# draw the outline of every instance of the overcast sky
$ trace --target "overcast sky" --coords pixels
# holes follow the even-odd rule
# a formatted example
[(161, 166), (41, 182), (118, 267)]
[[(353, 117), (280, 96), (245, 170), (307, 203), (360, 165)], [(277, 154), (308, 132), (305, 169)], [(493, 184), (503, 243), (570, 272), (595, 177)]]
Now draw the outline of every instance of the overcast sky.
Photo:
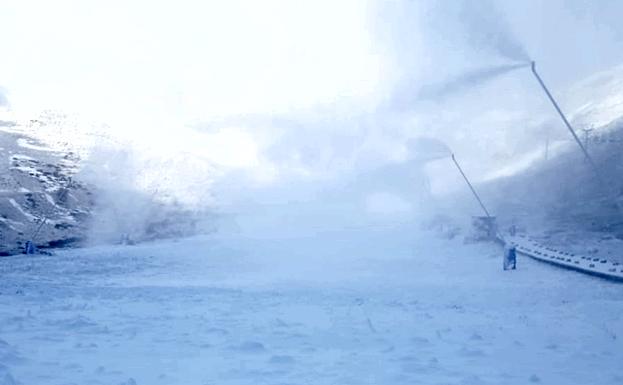
[[(0, 86), (7, 90), (9, 103), (17, 111), (35, 112), (45, 108), (63, 109), (106, 122), (120, 135), (143, 139), (151, 146), (188, 146), (188, 141), (170, 139), (200, 128), (207, 136), (193, 141), (192, 150), (199, 154), (208, 146), (214, 161), (233, 168), (251, 168), (268, 181), (284, 168), (307, 176), (350, 165), (400, 160), (405, 157), (407, 138), (425, 135), (445, 141), (478, 173), (491, 172), (490, 164), (517, 150), (516, 142), (526, 144), (521, 132), (536, 132), (544, 121), (555, 118), (527, 68), (511, 72), (481, 86), (463, 88), (435, 100), (418, 100), (422, 87), (436, 87), (476, 69), (516, 63), (521, 46), (537, 63), (542, 75), (555, 93), (594, 73), (623, 62), (623, 3), (615, 0), (479, 1), (373, 1), (354, 0), (276, 1), (49, 1), (7, 0), (0, 5), (0, 34), (3, 38), (0, 63)], [(443, 173), (443, 166), (432, 166), (435, 173)]]

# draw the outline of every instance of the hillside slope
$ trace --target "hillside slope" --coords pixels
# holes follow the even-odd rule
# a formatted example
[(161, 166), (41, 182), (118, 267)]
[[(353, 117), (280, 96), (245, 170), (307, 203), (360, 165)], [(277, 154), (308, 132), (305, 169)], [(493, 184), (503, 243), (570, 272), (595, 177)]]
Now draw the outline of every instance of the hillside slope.
[[(206, 207), (190, 207), (177, 199), (184, 191), (172, 198), (169, 189), (161, 188), (165, 181), (167, 187), (176, 188), (176, 175), (166, 175), (160, 166), (173, 167), (162, 160), (158, 163), (151, 159), (150, 175), (146, 178), (128, 156), (133, 150), (130, 144), (120, 142), (111, 137), (106, 126), (88, 125), (64, 114), (52, 111), (44, 111), (33, 119), (18, 119), (9, 112), (0, 110), (0, 176), (0, 255), (9, 255), (22, 252), (25, 242), (34, 237), (33, 242), (41, 248), (103, 243), (136, 242), (164, 238), (184, 236), (213, 231), (212, 218)], [(191, 172), (193, 163), (181, 155), (177, 162)], [(154, 182), (150, 189), (139, 185), (136, 180)], [(176, 168), (178, 175), (184, 171), (180, 168)]]
[[(503, 226), (515, 224), (525, 228), (532, 234), (555, 244), (563, 244), (571, 248), (580, 248), (584, 251), (589, 248), (613, 254), (623, 246), (623, 162), (623, 87), (623, 65), (591, 77), (572, 88), (560, 100), (561, 108), (566, 112), (577, 134), (586, 146), (597, 167), (596, 171), (585, 158), (580, 149), (561, 121), (556, 129), (566, 133), (567, 139), (549, 143), (549, 152), (538, 157), (527, 167), (516, 174), (491, 180), (481, 186), (486, 201), (490, 202), (494, 212), (498, 215)], [(547, 135), (544, 128), (543, 142)]]
[(40, 226), (34, 242), (43, 247), (54, 247), (73, 243), (82, 239), (86, 230), (87, 222), (94, 203), (89, 187), (73, 177), (78, 170), (80, 156), (74, 152), (53, 149), (20, 131), (16, 122), (2, 121), (0, 125), (0, 169), (4, 171), (0, 175), (0, 254), (4, 255), (13, 254), (20, 251), (26, 241), (32, 238)]
[(289, 237), (282, 236), (287, 223), (273, 216), (264, 216), (260, 225), (266, 234), (222, 235), (128, 246), (110, 246), (61, 251), (53, 257), (0, 259), (0, 321), (4, 327), (0, 344), (0, 383), (49, 384), (314, 384), (524, 384), (621, 383), (620, 363), (623, 359), (621, 296), (619, 286), (520, 257), (518, 271), (502, 271), (499, 246), (491, 244), (464, 245), (461, 240), (443, 241), (410, 226), (339, 230)]

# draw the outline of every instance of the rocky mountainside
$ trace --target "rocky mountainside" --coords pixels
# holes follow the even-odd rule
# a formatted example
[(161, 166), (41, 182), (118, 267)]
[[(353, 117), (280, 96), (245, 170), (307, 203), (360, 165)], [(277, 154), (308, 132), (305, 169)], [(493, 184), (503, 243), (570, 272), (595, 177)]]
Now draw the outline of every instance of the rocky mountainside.
[[(132, 175), (132, 171), (124, 170), (123, 155), (130, 150), (107, 135), (107, 126), (84, 127), (66, 115), (51, 111), (43, 112), (34, 119), (18, 119), (5, 111), (0, 110), (0, 191), (0, 255), (10, 255), (23, 252), (25, 243), (31, 239), (39, 249), (99, 243), (132, 243), (155, 239), (187, 236), (214, 230), (213, 217), (203, 208), (191, 208), (175, 199), (162, 199), (166, 193), (136, 189), (116, 177), (115, 174)], [(113, 149), (104, 156), (93, 158), (94, 149), (103, 147)], [(156, 175), (152, 178), (156, 184), (163, 178)], [(85, 167), (89, 169), (85, 176)]]
[(78, 242), (83, 239), (94, 203), (90, 188), (73, 177), (78, 170), (80, 156), (73, 152), (53, 149), (36, 139), (21, 132), (16, 122), (3, 120), (0, 124), (0, 169), (4, 171), (0, 173), (0, 255), (14, 254), (21, 251), (25, 242), (31, 239), (41, 247), (52, 247), (66, 245)]

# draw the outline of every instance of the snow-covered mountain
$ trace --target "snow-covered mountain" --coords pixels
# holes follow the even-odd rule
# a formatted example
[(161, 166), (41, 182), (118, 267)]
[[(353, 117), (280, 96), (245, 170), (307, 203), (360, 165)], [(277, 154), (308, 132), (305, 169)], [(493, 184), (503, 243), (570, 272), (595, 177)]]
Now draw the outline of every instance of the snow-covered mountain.
[[(623, 160), (623, 87), (623, 65), (590, 77), (577, 84), (559, 98), (562, 110), (567, 114), (577, 134), (594, 160), (597, 171), (585, 157), (561, 121), (556, 129), (565, 134), (567, 139), (546, 143), (548, 133), (543, 133), (543, 148), (536, 149), (528, 165), (521, 165), (523, 158), (517, 160), (516, 172), (497, 178), (492, 178), (481, 186), (485, 201), (488, 201), (504, 226), (512, 223), (522, 225), (553, 243), (576, 244), (584, 249), (592, 242), (612, 244), (600, 247), (612, 253), (623, 245)], [(552, 107), (552, 116), (556, 114)]]
[(0, 175), (0, 255), (8, 255), (21, 252), (26, 241), (31, 240), (39, 247), (52, 247), (101, 242), (136, 242), (158, 238), (189, 235), (205, 230), (205, 211), (182, 204), (164, 188), (159, 193), (157, 184), (151, 191), (136, 189), (124, 179), (141, 178), (140, 182), (164, 180), (161, 166), (159, 175), (155, 166), (148, 170), (154, 174), (147, 178), (142, 174), (137, 176), (128, 171), (129, 163), (123, 156), (132, 151), (108, 134), (106, 126), (88, 125), (68, 115), (52, 111), (45, 111), (34, 118), (22, 118), (8, 111), (0, 111), (0, 157), (3, 166)]
[(25, 127), (13, 120), (1, 120), (0, 125), (0, 160), (3, 171), (0, 175), (0, 253), (5, 255), (19, 252), (26, 241), (32, 239), (37, 245), (50, 247), (70, 244), (83, 239), (94, 202), (90, 188), (74, 177), (79, 169), (80, 155), (73, 151), (59, 147), (55, 148), (39, 140), (33, 135), (27, 135), (27, 129), (34, 133), (40, 122), (30, 121)]

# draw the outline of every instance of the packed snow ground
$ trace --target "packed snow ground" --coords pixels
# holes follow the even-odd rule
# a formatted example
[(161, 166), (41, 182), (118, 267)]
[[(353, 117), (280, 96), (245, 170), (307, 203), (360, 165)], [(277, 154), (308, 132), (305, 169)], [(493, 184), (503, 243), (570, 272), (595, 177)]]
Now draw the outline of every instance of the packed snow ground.
[(464, 245), (460, 240), (441, 240), (406, 226), (375, 227), (320, 231), (310, 236), (285, 231), (279, 238), (266, 233), (208, 236), (133, 246), (99, 247), (61, 251), (54, 256), (17, 256), (0, 259), (2, 278), (0, 282), (0, 384), (502, 384), (613, 384), (623, 382), (623, 286), (519, 257), (518, 271), (501, 271), (501, 249), (495, 244)]

